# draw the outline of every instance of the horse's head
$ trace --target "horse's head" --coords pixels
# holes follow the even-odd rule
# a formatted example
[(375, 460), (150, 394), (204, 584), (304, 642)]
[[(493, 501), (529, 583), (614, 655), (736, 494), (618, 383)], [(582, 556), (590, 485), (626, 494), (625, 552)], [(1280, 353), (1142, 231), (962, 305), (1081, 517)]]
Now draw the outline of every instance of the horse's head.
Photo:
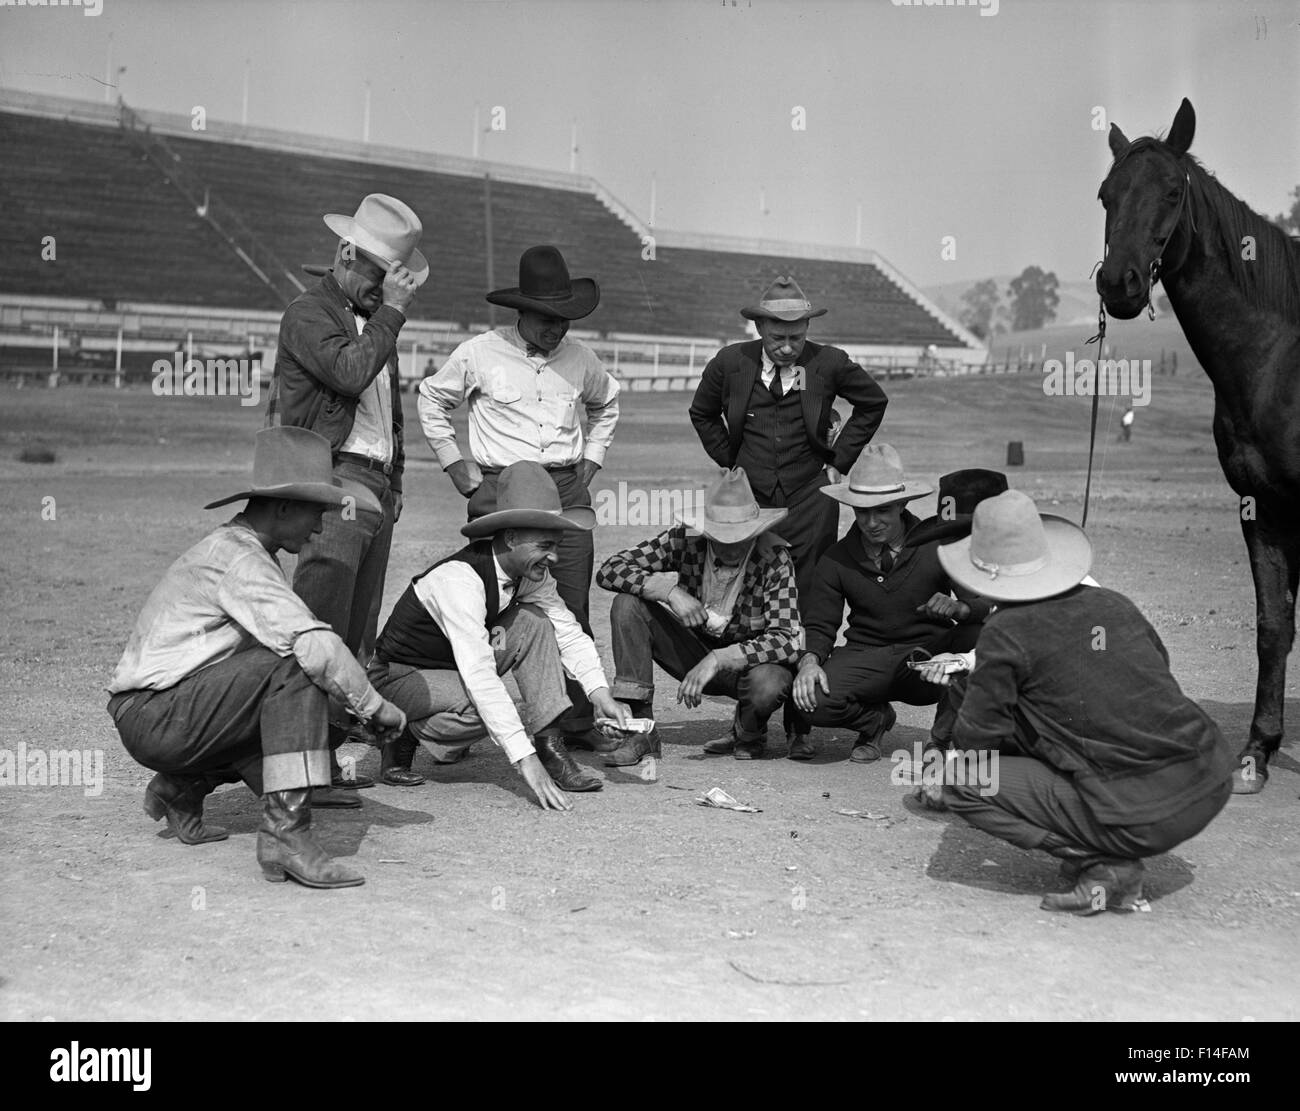
[(1182, 160), (1191, 144), (1195, 128), (1195, 115), (1191, 103), (1184, 97), (1165, 142), (1144, 137), (1131, 143), (1114, 123), (1111, 127), (1108, 141), (1115, 160), (1098, 193), (1106, 213), (1105, 235), (1106, 251), (1095, 284), (1107, 310), (1118, 319), (1136, 318), (1150, 298), (1153, 268), (1158, 269), (1187, 202), (1188, 176)]

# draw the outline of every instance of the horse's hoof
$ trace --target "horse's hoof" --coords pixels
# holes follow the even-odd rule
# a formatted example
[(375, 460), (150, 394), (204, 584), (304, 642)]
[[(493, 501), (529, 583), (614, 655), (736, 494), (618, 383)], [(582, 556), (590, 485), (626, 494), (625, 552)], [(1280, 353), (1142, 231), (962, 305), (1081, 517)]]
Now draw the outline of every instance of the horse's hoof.
[(1268, 779), (1267, 770), (1247, 765), (1243, 765), (1232, 774), (1232, 794), (1237, 795), (1253, 795), (1261, 793)]

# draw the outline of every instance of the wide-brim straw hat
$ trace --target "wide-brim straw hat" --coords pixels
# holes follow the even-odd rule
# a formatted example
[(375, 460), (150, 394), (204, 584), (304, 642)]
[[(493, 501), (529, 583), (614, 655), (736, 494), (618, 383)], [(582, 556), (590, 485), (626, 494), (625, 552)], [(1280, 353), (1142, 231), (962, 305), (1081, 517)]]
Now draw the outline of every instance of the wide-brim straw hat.
[(788, 509), (764, 509), (759, 507), (743, 466), (724, 470), (706, 492), (702, 509), (696, 512), (684, 512), (677, 515), (678, 522), (715, 541), (726, 544), (744, 542), (771, 528), (788, 515)]
[(308, 429), (295, 426), (279, 426), (259, 430), (256, 434), (254, 448), (253, 484), (250, 488), (209, 503), (203, 508), (211, 509), (236, 501), (259, 497), (305, 501), (339, 507), (351, 505), (368, 512), (382, 515), (382, 508), (372, 493), (360, 485), (343, 482), (334, 475), (330, 442)]
[(1008, 489), (1006, 474), (991, 470), (972, 468), (948, 473), (940, 477), (938, 489), (939, 513), (913, 526), (904, 537), (903, 547), (912, 547), (938, 540), (950, 541), (969, 535), (973, 511), (979, 503)]
[(742, 308), (739, 313), (746, 318), (755, 321), (770, 319), (791, 323), (810, 319), (826, 314), (827, 308), (815, 309), (792, 276), (779, 276), (767, 289), (756, 306)]
[(581, 319), (594, 311), (600, 300), (599, 286), (592, 278), (571, 278), (562, 253), (552, 245), (541, 245), (528, 248), (521, 256), (519, 264), (519, 281), (517, 286), (496, 290), (485, 295), (490, 303), (525, 311), (532, 311), (569, 320)]
[(416, 247), (422, 235), (422, 222), (408, 205), (394, 197), (376, 193), (364, 197), (354, 215), (326, 214), (322, 219), (333, 233), (386, 266), (399, 263), (407, 268), (418, 286), (427, 280), (430, 270), (427, 259)]
[(1027, 602), (1053, 597), (1077, 586), (1089, 572), (1092, 560), (1092, 546), (1083, 530), (1072, 522), (1054, 515), (1039, 514), (1032, 499), (1020, 491), (1010, 490), (981, 502), (974, 510), (971, 535), (936, 549), (941, 565), (955, 583), (979, 595), (1000, 602)]
[(554, 481), (544, 467), (534, 462), (521, 461), (508, 466), (500, 472), (497, 489), (496, 509), (470, 522), (461, 528), (462, 535), (473, 538), (485, 537), (509, 528), (555, 531), (588, 531), (594, 528), (596, 521), (595, 511), (589, 507), (562, 508), (560, 495)]
[(822, 493), (854, 508), (869, 508), (913, 500), (931, 494), (934, 488), (929, 484), (907, 480), (898, 452), (889, 444), (867, 444), (844, 481), (820, 488)]

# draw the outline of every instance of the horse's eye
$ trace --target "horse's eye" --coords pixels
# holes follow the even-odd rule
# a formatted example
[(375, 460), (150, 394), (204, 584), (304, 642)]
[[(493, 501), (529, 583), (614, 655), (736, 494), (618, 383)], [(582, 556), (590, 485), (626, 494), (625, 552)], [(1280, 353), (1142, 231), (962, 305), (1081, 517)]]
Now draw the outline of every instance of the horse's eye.
[(1170, 201), (1177, 201), (1181, 195), (1181, 190), (1175, 187), (1166, 193), (1166, 199)]

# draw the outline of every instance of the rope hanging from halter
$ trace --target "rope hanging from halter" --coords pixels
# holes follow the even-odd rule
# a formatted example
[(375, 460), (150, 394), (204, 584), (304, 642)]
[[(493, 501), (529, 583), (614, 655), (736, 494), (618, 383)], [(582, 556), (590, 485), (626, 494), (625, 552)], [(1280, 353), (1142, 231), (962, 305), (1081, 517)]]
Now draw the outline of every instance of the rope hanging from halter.
[[(1146, 305), (1150, 321), (1155, 319), (1153, 296), (1155, 286), (1161, 279), (1163, 255), (1179, 225), (1190, 190), (1190, 174), (1184, 170), (1184, 182), (1168, 233), (1164, 238), (1164, 244), (1150, 265)], [(1096, 431), (1098, 421), (1100, 392), (1094, 379), (1090, 423), (1088, 465), (1085, 486), (1085, 499), (1080, 527), (1086, 527), (1090, 500), (1090, 493), (1094, 467)], [(1099, 294), (1098, 332), (1085, 343), (1098, 343), (1096, 374), (1100, 374), (1100, 366), (1103, 354), (1106, 329), (1106, 310), (1104, 298)], [(1093, 273), (1103, 264), (1109, 249), (1109, 242), (1106, 236), (1103, 246), (1103, 259), (1094, 266)], [(1116, 165), (1133, 150), (1131, 145)], [(1192, 232), (1196, 230), (1194, 216), (1192, 222)]]

